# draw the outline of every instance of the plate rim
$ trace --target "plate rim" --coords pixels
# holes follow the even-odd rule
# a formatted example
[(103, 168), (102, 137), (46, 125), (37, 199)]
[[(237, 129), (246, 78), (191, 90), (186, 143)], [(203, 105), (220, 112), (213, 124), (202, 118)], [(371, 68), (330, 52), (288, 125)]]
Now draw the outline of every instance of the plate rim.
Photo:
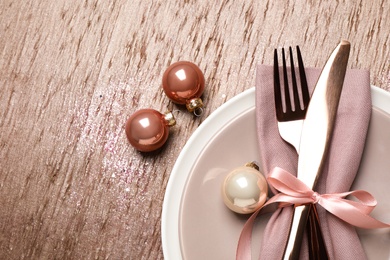
[[(165, 193), (162, 208), (161, 231), (161, 236), (164, 259), (183, 259), (179, 233), (179, 220), (181, 201), (185, 186), (188, 178), (188, 174), (193, 166), (193, 163), (197, 160), (198, 156), (193, 156), (194, 154), (199, 155), (204, 148), (209, 140), (232, 119), (255, 106), (255, 86), (242, 92), (230, 99), (219, 107), (211, 114), (204, 121), (193, 134), (184, 146), (177, 159), (170, 174)], [(390, 114), (390, 92), (375, 86), (371, 86), (371, 90), (372, 106), (380, 109), (389, 114)], [(204, 130), (207, 126), (208, 132)], [(180, 196), (174, 195), (180, 193)], [(213, 119), (218, 118), (218, 120)]]

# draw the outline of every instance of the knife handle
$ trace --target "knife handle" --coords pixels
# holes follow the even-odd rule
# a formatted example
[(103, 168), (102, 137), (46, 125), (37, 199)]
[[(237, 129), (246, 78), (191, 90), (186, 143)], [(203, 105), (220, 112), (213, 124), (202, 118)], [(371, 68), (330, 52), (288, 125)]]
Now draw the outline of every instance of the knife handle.
[(311, 205), (308, 222), (307, 228), (309, 247), (309, 259), (324, 260), (328, 260), (329, 258), (326, 248), (325, 241), (324, 242), (323, 236), (320, 225), (319, 224), (319, 218), (317, 210), (317, 208), (315, 205)]
[(300, 254), (303, 237), (306, 229), (306, 225), (310, 216), (310, 221), (316, 222), (318, 223), (312, 223), (311, 228), (311, 233), (308, 238), (310, 243), (314, 243), (314, 246), (315, 247), (311, 247), (313, 244), (309, 244), (309, 252), (314, 257), (309, 259), (328, 259), (328, 257), (325, 246), (321, 231), (318, 222), (318, 215), (316, 209), (314, 205), (303, 205), (301, 206), (296, 206), (294, 209), (293, 217), (288, 239), (287, 244), (285, 248), (283, 259), (286, 260), (295, 260), (300, 259)]

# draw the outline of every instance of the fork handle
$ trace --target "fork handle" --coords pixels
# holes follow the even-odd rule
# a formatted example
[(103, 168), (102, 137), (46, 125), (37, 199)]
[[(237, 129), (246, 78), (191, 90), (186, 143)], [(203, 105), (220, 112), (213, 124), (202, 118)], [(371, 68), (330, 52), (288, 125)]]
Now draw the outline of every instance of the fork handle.
[[(324, 241), (319, 227), (318, 220), (318, 216), (314, 205), (303, 205), (301, 206), (296, 206), (294, 209), (293, 217), (288, 239), (283, 258), (285, 260), (297, 260), (300, 258), (300, 254), (303, 237), (306, 226), (310, 215), (310, 219), (318, 223), (312, 223), (315, 225), (311, 225), (311, 232), (309, 235), (310, 243), (310, 249), (309, 253), (313, 254), (313, 258), (309, 259), (319, 259), (323, 260), (328, 259), (328, 256), (324, 245)], [(312, 248), (313, 242), (316, 246)]]

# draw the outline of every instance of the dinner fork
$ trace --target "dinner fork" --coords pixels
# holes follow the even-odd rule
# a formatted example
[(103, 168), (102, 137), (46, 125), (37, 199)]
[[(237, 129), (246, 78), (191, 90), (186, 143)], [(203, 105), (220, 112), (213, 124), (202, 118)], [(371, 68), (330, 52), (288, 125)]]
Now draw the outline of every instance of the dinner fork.
[[(289, 47), (290, 60), (291, 82), (292, 86), (290, 90), (284, 47), (282, 50), (283, 84), (283, 92), (284, 96), (282, 96), (281, 83), (279, 73), (279, 67), (277, 50), (274, 51), (274, 93), (276, 117), (277, 117), (279, 134), (282, 138), (293, 146), (299, 155), (299, 148), (302, 126), (306, 113), (310, 99), (305, 71), (301, 53), (299, 46), (296, 46), (296, 50), (297, 54), (300, 84), (300, 88), (298, 89), (297, 79), (294, 62), (292, 48)], [(318, 214), (315, 206), (311, 206), (307, 228), (308, 229), (309, 253), (310, 259), (328, 259), (327, 253), (321, 230), (318, 221)], [(290, 92), (292, 88), (292, 101)]]
[(279, 74), (279, 70), (277, 50), (275, 48), (274, 57), (274, 93), (276, 116), (277, 116), (279, 133), (284, 140), (294, 146), (294, 147), (299, 155), (299, 145), (302, 126), (310, 99), (306, 77), (301, 53), (299, 48), (297, 45), (297, 52), (299, 73), (301, 85), (300, 85), (302, 105), (300, 101), (298, 89), (292, 50), (289, 46), (291, 78), (293, 98), (293, 102), (291, 102), (290, 90), (288, 82), (288, 77), (284, 47), (282, 50), (283, 78), (284, 88), (284, 103), (282, 97), (281, 86)]

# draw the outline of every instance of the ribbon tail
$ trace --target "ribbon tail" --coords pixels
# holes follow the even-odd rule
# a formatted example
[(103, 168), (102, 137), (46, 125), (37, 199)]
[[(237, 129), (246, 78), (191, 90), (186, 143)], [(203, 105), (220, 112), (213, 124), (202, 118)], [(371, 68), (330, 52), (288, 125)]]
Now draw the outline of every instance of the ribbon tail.
[(365, 213), (365, 209), (361, 210), (352, 203), (350, 203), (346, 200), (335, 200), (337, 201), (329, 200), (323, 200), (317, 202), (329, 212), (346, 222), (354, 226), (361, 228), (369, 229), (382, 228), (389, 228), (390, 224), (384, 223), (376, 219)]
[(241, 232), (240, 238), (239, 239), (237, 248), (236, 253), (236, 259), (238, 260), (242, 260), (251, 259), (251, 244), (252, 230), (254, 222), (257, 216), (260, 211), (260, 209), (251, 215), (251, 216), (247, 221), (244, 226)]
[(241, 232), (237, 247), (236, 254), (236, 260), (246, 260), (251, 259), (251, 242), (253, 226), (256, 218), (259, 214), (263, 214), (268, 213), (275, 211), (276, 207), (272, 207), (273, 202), (268, 201), (268, 202), (261, 207), (261, 208), (254, 212), (251, 216), (246, 222)]

